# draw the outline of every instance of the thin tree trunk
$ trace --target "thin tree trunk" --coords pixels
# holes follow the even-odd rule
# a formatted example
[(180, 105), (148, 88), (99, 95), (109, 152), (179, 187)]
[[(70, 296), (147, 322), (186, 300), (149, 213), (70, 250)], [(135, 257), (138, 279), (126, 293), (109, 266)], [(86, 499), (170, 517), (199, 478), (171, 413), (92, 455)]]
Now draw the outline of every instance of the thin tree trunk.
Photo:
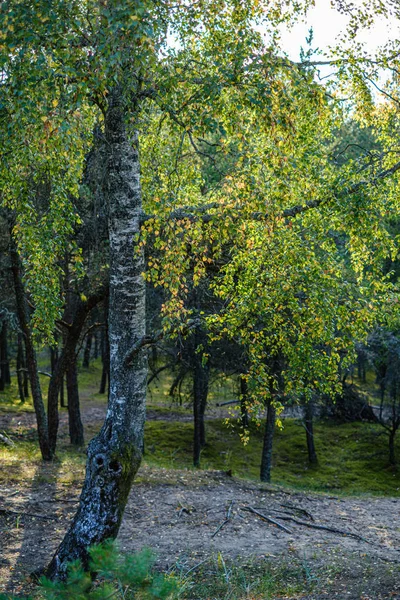
[(247, 408), (248, 395), (248, 391), (247, 380), (245, 377), (240, 377), (240, 403), (241, 417), (241, 421), (243, 428), (247, 428), (249, 425), (249, 420)]
[(65, 402), (64, 380), (64, 378), (62, 376), (61, 381), (59, 394), (60, 402), (60, 407), (64, 408), (66, 407)]
[(106, 131), (106, 150), (108, 154), (108, 170), (106, 180), (109, 209), (110, 271), (109, 337), (110, 341), (110, 393), (107, 415), (101, 432), (89, 443), (85, 482), (80, 498), (79, 508), (70, 528), (47, 569), (47, 575), (53, 578), (65, 576), (67, 562), (79, 558), (87, 564), (89, 546), (117, 535), (132, 483), (141, 461), (145, 418), (145, 403), (147, 372), (145, 352), (139, 349), (132, 351), (145, 334), (145, 285), (141, 274), (144, 269), (143, 254), (136, 253), (133, 242), (140, 230), (141, 196), (139, 173), (139, 161), (137, 149), (127, 138), (121, 96), (114, 91), (109, 97), (109, 107), (105, 117)]
[(312, 401), (306, 401), (304, 408), (304, 423), (306, 432), (306, 436), (308, 453), (309, 462), (314, 465), (318, 464), (318, 460), (316, 451), (315, 446), (313, 426), (313, 406)]
[(201, 353), (197, 352), (198, 346), (204, 346), (205, 335), (198, 326), (195, 331), (193, 353), (192, 357), (193, 363), (193, 407), (194, 427), (193, 450), (193, 462), (194, 466), (199, 467), (200, 463), (201, 450), (205, 447), (206, 439), (204, 417), (208, 394), (209, 372), (209, 362), (203, 364)]
[(1, 335), (2, 359), (2, 376), (4, 379), (4, 385), (10, 385), (11, 381), (11, 377), (10, 370), (8, 352), (8, 324), (4, 320)]
[(17, 358), (16, 363), (17, 377), (18, 387), (21, 404), (25, 403), (24, 382), (24, 375), (23, 344), (22, 335), (18, 332), (17, 343)]
[(396, 465), (395, 446), (395, 440), (396, 430), (391, 430), (389, 433), (389, 461), (392, 466)]
[(264, 482), (270, 482), (271, 478), (272, 453), (276, 414), (276, 410), (272, 401), (270, 401), (267, 406), (267, 413), (265, 426), (263, 447), (262, 454), (262, 459), (260, 473), (260, 480)]
[(73, 446), (84, 446), (84, 434), (80, 411), (80, 405), (78, 383), (78, 379), (76, 359), (70, 362), (67, 368), (66, 374), (66, 378), (68, 401), (69, 429), (70, 441)]
[(20, 325), (24, 338), (26, 354), (26, 362), (31, 385), (31, 389), (37, 424), (39, 443), (43, 460), (51, 460), (54, 454), (49, 443), (48, 424), (43, 401), (37, 365), (36, 355), (29, 323), (29, 311), (21, 278), (20, 271), (20, 260), (15, 246), (15, 242), (12, 242), (10, 253), (12, 270), (14, 282), (17, 312)]
[(99, 354), (99, 345), (98, 334), (97, 330), (96, 330), (93, 336), (94, 340), (94, 344), (93, 357), (95, 360), (98, 358)]
[(5, 327), (5, 322), (1, 322), (0, 339), (0, 391), (4, 391), (5, 387), (5, 360), (3, 352), (4, 348), (3, 343), (3, 331)]
[(90, 364), (90, 359), (92, 343), (92, 336), (89, 332), (89, 334), (87, 334), (85, 346), (84, 351), (83, 361), (82, 364), (83, 368), (89, 368)]

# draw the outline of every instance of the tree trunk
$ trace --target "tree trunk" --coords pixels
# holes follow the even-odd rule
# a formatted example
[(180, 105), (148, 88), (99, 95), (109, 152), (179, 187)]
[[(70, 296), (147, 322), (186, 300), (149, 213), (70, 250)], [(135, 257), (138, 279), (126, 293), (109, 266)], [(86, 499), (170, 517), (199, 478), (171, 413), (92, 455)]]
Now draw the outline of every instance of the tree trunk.
[(87, 565), (89, 546), (109, 538), (115, 538), (118, 532), (132, 482), (141, 462), (145, 419), (145, 400), (147, 373), (145, 352), (141, 350), (131, 351), (145, 335), (145, 284), (141, 274), (144, 270), (143, 254), (135, 251), (133, 240), (137, 237), (140, 229), (141, 199), (138, 150), (128, 140), (125, 128), (121, 96), (114, 91), (109, 97), (109, 107), (105, 116), (106, 132), (106, 150), (108, 154), (108, 172), (105, 178), (109, 204), (110, 278), (109, 328), (110, 350), (110, 391), (108, 411), (101, 432), (89, 443), (85, 482), (80, 498), (79, 508), (70, 528), (47, 569), (47, 575), (53, 578), (65, 577), (67, 562), (79, 558)]
[(3, 331), (5, 327), (5, 322), (1, 322), (0, 339), (0, 391), (4, 391), (5, 387), (5, 361), (3, 353)]
[(308, 452), (308, 456), (310, 464), (314, 465), (318, 464), (318, 460), (316, 452), (314, 440), (313, 423), (313, 406), (312, 401), (306, 401), (304, 408), (304, 422), (306, 433), (307, 446)]
[(247, 379), (244, 377), (240, 377), (240, 403), (241, 417), (241, 421), (243, 428), (248, 428), (249, 424), (249, 420), (247, 408), (248, 392)]
[(204, 416), (207, 402), (209, 378), (209, 362), (203, 364), (202, 359), (202, 353), (196, 351), (200, 345), (204, 347), (205, 340), (205, 336), (199, 327), (196, 327), (194, 339), (193, 358), (193, 405), (194, 427), (193, 454), (193, 462), (194, 466), (199, 467), (200, 463), (201, 450), (205, 447), (206, 443)]
[(391, 430), (389, 433), (389, 460), (390, 464), (394, 466), (396, 464), (395, 449), (395, 440), (396, 430)]
[(82, 364), (83, 368), (89, 368), (90, 364), (90, 359), (92, 343), (92, 336), (89, 332), (89, 334), (87, 334), (85, 346), (84, 351), (83, 361)]
[(17, 356), (16, 363), (17, 377), (18, 387), (21, 404), (25, 403), (24, 382), (24, 373), (23, 368), (24, 370), (23, 345), (22, 334), (18, 333), (17, 342)]
[(105, 299), (104, 306), (104, 317), (105, 327), (102, 333), (102, 373), (99, 394), (106, 394), (107, 383), (108, 381), (108, 393), (109, 391), (109, 385), (110, 363), (110, 348), (109, 343), (108, 320), (108, 298)]
[(54, 454), (49, 443), (48, 424), (43, 401), (37, 365), (36, 355), (29, 323), (30, 319), (28, 306), (25, 295), (20, 272), (20, 260), (15, 246), (15, 242), (12, 242), (10, 253), (12, 270), (14, 282), (17, 311), (20, 327), (23, 333), (26, 353), (26, 362), (31, 385), (31, 389), (37, 424), (39, 443), (42, 456), (44, 460), (51, 460)]
[(96, 330), (93, 336), (94, 340), (94, 346), (93, 357), (96, 361), (99, 355), (99, 346), (98, 335), (98, 331)]
[(264, 482), (270, 482), (271, 478), (272, 453), (276, 414), (276, 410), (272, 402), (270, 401), (267, 406), (267, 415), (266, 419), (262, 455), (262, 459), (260, 473), (260, 480)]
[(10, 368), (9, 364), (8, 349), (8, 324), (4, 320), (1, 335), (1, 344), (2, 364), (1, 366), (2, 376), (5, 385), (10, 385), (11, 381)]
[(60, 403), (60, 407), (65, 408), (65, 402), (64, 383), (64, 377), (62, 377), (61, 380), (59, 395)]
[(69, 431), (70, 439), (71, 444), (75, 446), (84, 446), (84, 434), (80, 411), (80, 407), (78, 383), (78, 379), (76, 359), (70, 362), (67, 368), (66, 374), (66, 378), (68, 401)]

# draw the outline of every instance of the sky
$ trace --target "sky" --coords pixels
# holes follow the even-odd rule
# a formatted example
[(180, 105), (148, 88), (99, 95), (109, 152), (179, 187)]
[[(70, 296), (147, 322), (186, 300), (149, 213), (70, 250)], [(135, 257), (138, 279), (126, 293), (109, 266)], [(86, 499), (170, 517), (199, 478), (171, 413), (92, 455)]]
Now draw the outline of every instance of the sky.
[[(315, 0), (315, 6), (309, 11), (305, 22), (299, 23), (289, 30), (287, 29), (282, 29), (282, 46), (289, 55), (292, 60), (299, 60), (300, 46), (306, 47), (305, 41), (311, 26), (313, 29), (313, 48), (317, 47), (329, 54), (328, 46), (335, 44), (336, 39), (340, 32), (346, 29), (348, 18), (332, 8), (330, 0)], [(358, 39), (361, 43), (365, 44), (368, 50), (372, 51), (389, 39), (400, 39), (400, 25), (399, 21), (389, 21), (382, 18), (378, 18), (372, 30), (361, 32)], [(353, 0), (354, 5), (360, 5), (359, 0)]]

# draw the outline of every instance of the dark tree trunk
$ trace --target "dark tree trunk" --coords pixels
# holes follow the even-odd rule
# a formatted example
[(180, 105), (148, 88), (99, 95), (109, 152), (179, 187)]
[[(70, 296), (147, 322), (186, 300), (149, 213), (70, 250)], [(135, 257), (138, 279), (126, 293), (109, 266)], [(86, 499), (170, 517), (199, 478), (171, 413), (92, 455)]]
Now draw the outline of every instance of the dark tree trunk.
[(8, 349), (8, 325), (6, 321), (3, 324), (1, 339), (2, 353), (2, 372), (4, 372), (4, 381), (5, 385), (10, 385), (11, 381), (10, 366), (9, 362)]
[(395, 446), (395, 442), (396, 430), (390, 430), (389, 435), (389, 461), (392, 466), (396, 465)]
[(50, 357), (51, 369), (51, 373), (53, 373), (55, 368), (55, 366), (58, 360), (59, 356), (58, 350), (58, 346), (57, 345), (53, 347), (52, 345), (50, 348)]
[(62, 377), (61, 380), (59, 395), (60, 401), (60, 407), (65, 408), (65, 402), (64, 383), (64, 377)]
[(19, 394), (22, 405), (26, 400), (24, 386), (24, 369), (23, 344), (22, 334), (18, 333), (17, 344), (17, 357), (16, 362), (17, 378)]
[(306, 401), (304, 408), (304, 423), (306, 432), (306, 436), (308, 453), (309, 462), (314, 465), (318, 464), (318, 460), (316, 451), (315, 447), (313, 425), (313, 406), (312, 401)]
[(144, 269), (143, 255), (136, 252), (133, 243), (140, 230), (141, 200), (138, 151), (126, 135), (121, 96), (114, 92), (109, 95), (109, 107), (105, 116), (107, 164), (106, 188), (109, 204), (110, 276), (109, 330), (110, 348), (110, 393), (107, 415), (101, 431), (89, 444), (85, 481), (77, 514), (47, 570), (47, 575), (53, 578), (65, 577), (67, 562), (80, 558), (87, 565), (89, 546), (117, 536), (132, 482), (141, 462), (145, 416), (145, 400), (147, 373), (145, 352), (141, 351), (139, 342), (145, 336), (145, 285), (141, 274)]
[(26, 354), (26, 361), (31, 387), (33, 401), (37, 424), (39, 444), (42, 456), (44, 460), (52, 460), (54, 453), (49, 442), (48, 424), (43, 401), (42, 396), (38, 371), (36, 355), (29, 323), (30, 319), (28, 306), (21, 278), (20, 269), (20, 260), (14, 243), (12, 243), (10, 253), (12, 270), (14, 282), (17, 311), (20, 326), (24, 339)]
[(273, 450), (273, 440), (276, 416), (276, 410), (272, 401), (270, 401), (267, 406), (267, 413), (265, 427), (260, 474), (260, 480), (264, 482), (271, 482), (272, 448)]
[(65, 337), (64, 344), (58, 360), (54, 367), (54, 371), (50, 380), (48, 392), (48, 411), (49, 439), (51, 448), (54, 453), (56, 446), (59, 420), (58, 409), (58, 399), (66, 371), (69, 365), (76, 360), (75, 357), (76, 348), (84, 325), (88, 315), (93, 308), (104, 299), (105, 291), (102, 287), (100, 290), (92, 295), (85, 301), (78, 299), (74, 307), (68, 301), (64, 316), (64, 320), (71, 324)]
[(3, 322), (2, 324), (1, 322), (0, 339), (0, 391), (4, 391), (5, 387), (5, 361), (3, 353), (3, 331), (5, 327), (5, 322)]
[(247, 408), (248, 395), (248, 391), (247, 380), (245, 377), (240, 377), (240, 403), (241, 417), (241, 421), (243, 428), (247, 428), (249, 425), (249, 420)]
[(8, 351), (8, 339), (7, 335), (8, 329), (7, 322), (3, 321), (0, 333), (0, 391), (4, 390), (6, 385), (10, 385), (11, 381), (9, 364)]
[(98, 332), (96, 331), (93, 336), (94, 340), (94, 344), (93, 357), (96, 361), (99, 355), (99, 347)]
[(66, 378), (68, 401), (69, 431), (70, 439), (71, 444), (75, 446), (84, 446), (84, 434), (80, 411), (80, 407), (78, 383), (78, 379), (76, 359), (70, 362), (67, 368), (66, 374)]
[(87, 334), (85, 346), (84, 351), (82, 366), (87, 369), (90, 365), (90, 361), (92, 342), (92, 336), (89, 332), (89, 334)]
[[(56, 366), (59, 360), (59, 350), (58, 345), (50, 348), (51, 371), (53, 377), (56, 370)], [(59, 390), (60, 407), (65, 407), (64, 396), (64, 381), (62, 376), (61, 379)], [(57, 334), (55, 334), (55, 339), (57, 343)]]
[(209, 379), (209, 361), (203, 364), (201, 352), (196, 352), (199, 346), (204, 347), (206, 337), (203, 331), (198, 326), (195, 331), (194, 340), (194, 345), (192, 357), (193, 365), (193, 405), (194, 427), (193, 454), (193, 462), (194, 466), (199, 467), (200, 463), (201, 450), (205, 447), (206, 439), (204, 417), (207, 402)]
[[(29, 378), (27, 370), (24, 370), (23, 374), (24, 382), (24, 394), (25, 398), (29, 398), (30, 394), (29, 389)], [(24, 359), (24, 369), (26, 369), (26, 362)]]

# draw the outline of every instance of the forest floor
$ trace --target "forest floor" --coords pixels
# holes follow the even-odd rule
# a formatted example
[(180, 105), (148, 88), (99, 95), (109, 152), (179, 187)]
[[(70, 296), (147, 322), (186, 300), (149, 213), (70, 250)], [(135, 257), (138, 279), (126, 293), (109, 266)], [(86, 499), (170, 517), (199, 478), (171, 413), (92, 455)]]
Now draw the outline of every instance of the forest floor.
[[(279, 598), (316, 600), (329, 599), (374, 600), (400, 597), (400, 481), (397, 471), (382, 469), (391, 486), (378, 496), (379, 490), (371, 481), (371, 494), (367, 494), (365, 480), (350, 473), (357, 485), (349, 496), (349, 478), (334, 477), (328, 468), (338, 469), (320, 445), (322, 461), (334, 464), (300, 477), (298, 471), (279, 478), (283, 485), (260, 484), (252, 474), (251, 455), (228, 436), (221, 446), (229, 448), (228, 454), (218, 451), (220, 463), (211, 452), (204, 460), (205, 468), (200, 470), (189, 469), (190, 451), (190, 423), (186, 412), (152, 406), (149, 411), (146, 457), (132, 490), (118, 540), (121, 550), (131, 552), (146, 546), (157, 552), (157, 567), (177, 574), (187, 583), (183, 598), (200, 599)], [(66, 411), (61, 412), (59, 460), (49, 464), (40, 461), (36, 448), (34, 414), (19, 407), (4, 405), (0, 415), (0, 430), (14, 439), (15, 447), (1, 449), (0, 492), (0, 591), (18, 596), (33, 589), (28, 577), (31, 572), (46, 563), (62, 538), (76, 509), (84, 472), (84, 451), (69, 449)], [(82, 410), (87, 439), (99, 428), (105, 413), (105, 401), (94, 394), (97, 381), (89, 381), (82, 390)], [(357, 428), (345, 429), (347, 437), (340, 439), (337, 429), (322, 432), (320, 436), (334, 435), (340, 442), (352, 440), (359, 450), (363, 443)], [(283, 472), (287, 442), (282, 436), (278, 442), (276, 472)], [(211, 438), (222, 435), (220, 414), (214, 413), (208, 425)], [(159, 427), (163, 428), (167, 440), (174, 438), (175, 447), (153, 448), (160, 440)], [(248, 510), (253, 509), (283, 525), (287, 531)], [(296, 454), (296, 431), (289, 422), (287, 426)], [(232, 457), (233, 453), (240, 454), (249, 467), (248, 479), (238, 456)], [(323, 483), (322, 471), (328, 469), (329, 488)], [(372, 439), (374, 455), (380, 440), (379, 436)], [(163, 464), (160, 454), (168, 456)]]

